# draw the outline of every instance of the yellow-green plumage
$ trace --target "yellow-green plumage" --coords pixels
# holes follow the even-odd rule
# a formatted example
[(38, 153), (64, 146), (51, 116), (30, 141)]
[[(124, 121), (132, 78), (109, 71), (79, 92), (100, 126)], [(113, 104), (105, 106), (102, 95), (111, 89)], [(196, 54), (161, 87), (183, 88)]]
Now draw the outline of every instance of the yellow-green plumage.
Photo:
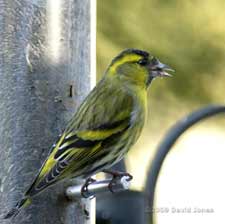
[(65, 178), (78, 177), (82, 177), (86, 178), (105, 169), (109, 168), (114, 164), (123, 158), (126, 153), (137, 140), (140, 135), (146, 117), (147, 99), (147, 88), (153, 78), (150, 68), (152, 58), (147, 52), (131, 49), (124, 51), (112, 61), (103, 78), (86, 98), (76, 113), (55, 145), (39, 172), (35, 180), (27, 192), (26, 192), (22, 201), (18, 203), (16, 208), (8, 213), (7, 218), (12, 216), (18, 213), (20, 207), (24, 207), (28, 204), (28, 200), (49, 186)]

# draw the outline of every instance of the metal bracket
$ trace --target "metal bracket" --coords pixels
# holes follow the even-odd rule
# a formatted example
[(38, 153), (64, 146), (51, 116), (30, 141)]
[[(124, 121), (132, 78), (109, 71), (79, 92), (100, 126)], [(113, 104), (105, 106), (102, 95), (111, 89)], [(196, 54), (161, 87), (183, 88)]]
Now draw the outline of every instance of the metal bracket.
[[(91, 183), (88, 187), (88, 192), (92, 195), (96, 196), (101, 193), (108, 193), (109, 191), (109, 190), (108, 186), (111, 180), (112, 179), (105, 179), (107, 180), (102, 180)], [(115, 193), (118, 192), (126, 190), (128, 190), (130, 186), (130, 182), (127, 177), (123, 176), (122, 178), (118, 178), (113, 186), (113, 190)], [(66, 196), (70, 199), (75, 199), (80, 198), (82, 197), (81, 192), (82, 185), (77, 185), (79, 186), (71, 186), (66, 189)]]

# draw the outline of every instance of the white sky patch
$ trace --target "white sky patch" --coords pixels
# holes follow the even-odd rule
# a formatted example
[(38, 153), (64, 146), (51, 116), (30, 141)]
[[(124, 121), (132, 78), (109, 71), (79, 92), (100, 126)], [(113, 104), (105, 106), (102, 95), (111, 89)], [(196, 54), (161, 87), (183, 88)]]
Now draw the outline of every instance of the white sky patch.
[(158, 182), (155, 206), (156, 211), (156, 223), (163, 224), (171, 223), (176, 224), (180, 223), (185, 224), (197, 224), (202, 223), (206, 224), (217, 223), (225, 223), (224, 203), (225, 199), (225, 195), (224, 191), (225, 187), (224, 175), (225, 165), (225, 132), (217, 129), (199, 129), (187, 133), (178, 143), (166, 159)]

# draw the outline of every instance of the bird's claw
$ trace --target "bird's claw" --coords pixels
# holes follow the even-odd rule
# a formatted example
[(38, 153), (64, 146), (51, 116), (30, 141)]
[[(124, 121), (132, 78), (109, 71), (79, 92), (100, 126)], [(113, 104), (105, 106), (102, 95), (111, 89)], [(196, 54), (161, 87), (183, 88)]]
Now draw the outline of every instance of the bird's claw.
[(85, 182), (81, 189), (81, 194), (83, 198), (87, 198), (91, 199), (95, 197), (95, 196), (90, 194), (88, 190), (88, 186), (93, 183), (97, 181), (96, 180), (92, 178), (88, 178)]
[(113, 176), (112, 177), (112, 178), (108, 186), (108, 187), (110, 191), (110, 192), (115, 193), (113, 189), (113, 188), (116, 184), (118, 180), (119, 179), (123, 179), (121, 178), (126, 177), (127, 182), (128, 181), (131, 181), (133, 178), (134, 177), (130, 174), (126, 172), (122, 172), (114, 171), (104, 170), (103, 172), (107, 173)]

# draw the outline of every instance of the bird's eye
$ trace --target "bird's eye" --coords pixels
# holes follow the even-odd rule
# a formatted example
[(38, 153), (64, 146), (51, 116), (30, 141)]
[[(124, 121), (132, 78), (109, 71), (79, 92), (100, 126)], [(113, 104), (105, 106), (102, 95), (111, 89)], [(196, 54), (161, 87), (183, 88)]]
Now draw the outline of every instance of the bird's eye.
[(137, 62), (138, 64), (143, 66), (147, 64), (149, 62), (145, 59), (142, 59)]

